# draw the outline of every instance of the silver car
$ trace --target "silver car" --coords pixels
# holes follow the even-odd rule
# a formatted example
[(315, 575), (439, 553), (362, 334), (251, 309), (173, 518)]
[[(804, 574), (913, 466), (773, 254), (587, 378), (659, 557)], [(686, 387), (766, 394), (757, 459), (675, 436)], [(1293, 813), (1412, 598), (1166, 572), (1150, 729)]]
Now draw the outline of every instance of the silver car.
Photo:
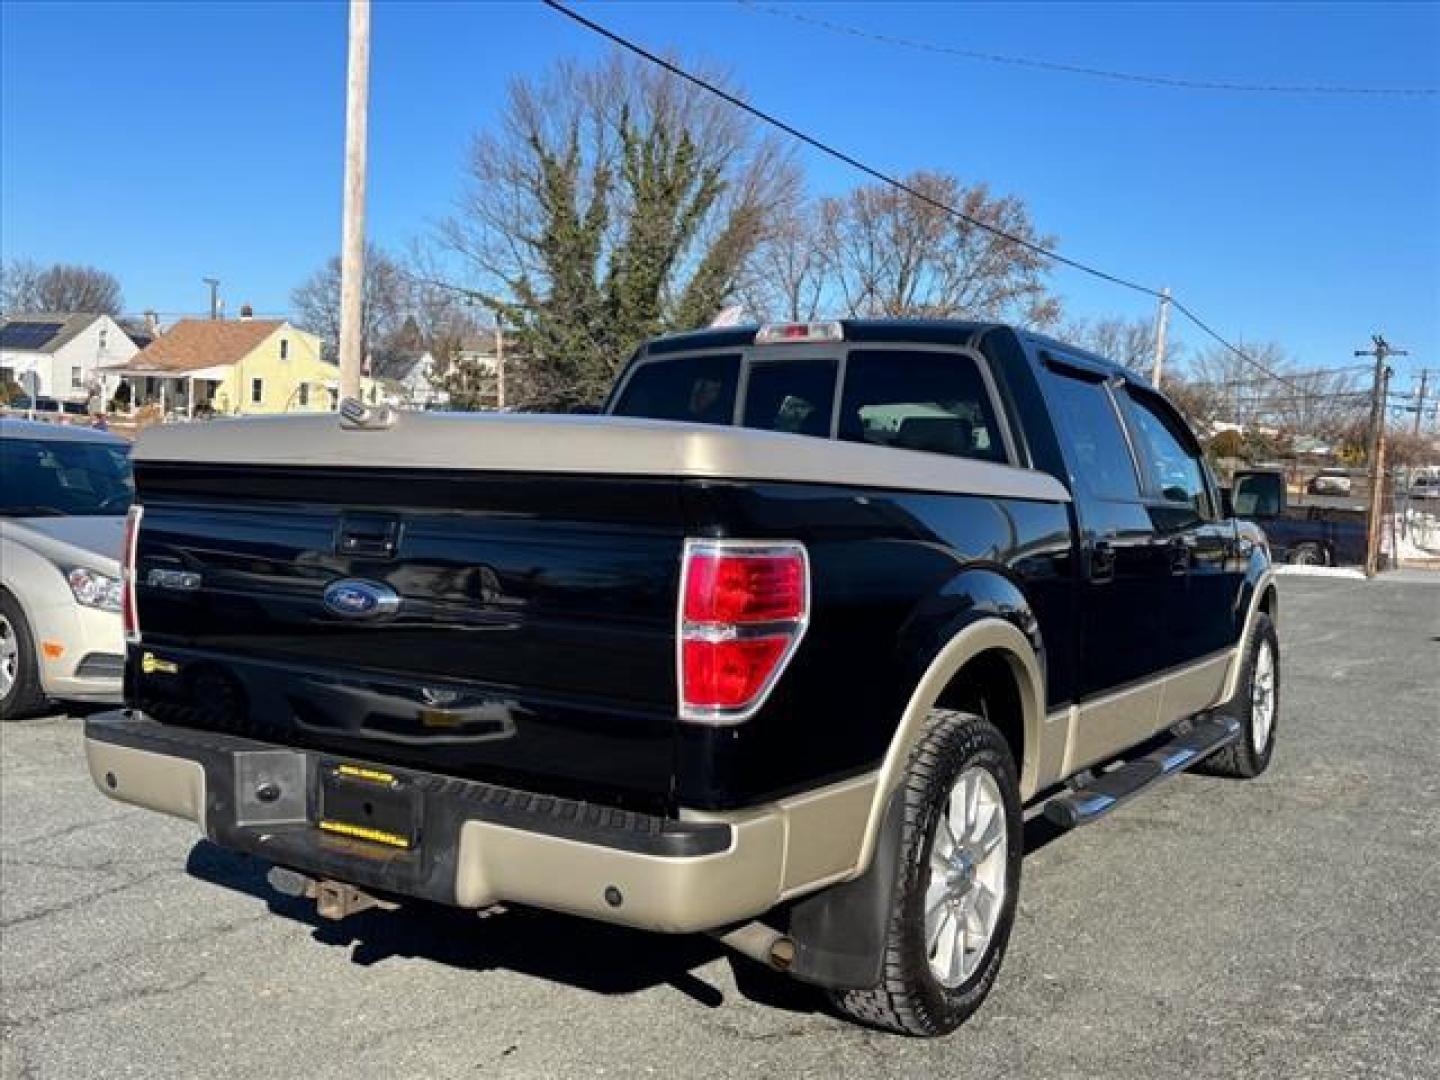
[(0, 718), (12, 719), (38, 711), (50, 700), (117, 702), (120, 698), (124, 648), (120, 611), (122, 587), (119, 560), (126, 512), (134, 495), (126, 440), (94, 429), (0, 418)]

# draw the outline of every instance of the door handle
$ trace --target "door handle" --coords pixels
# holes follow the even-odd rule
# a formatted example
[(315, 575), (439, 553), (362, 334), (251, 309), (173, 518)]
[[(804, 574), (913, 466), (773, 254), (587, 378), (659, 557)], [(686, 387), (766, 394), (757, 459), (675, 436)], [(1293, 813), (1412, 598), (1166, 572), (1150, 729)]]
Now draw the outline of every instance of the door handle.
[(1095, 542), (1092, 546), (1090, 560), (1090, 580), (1094, 582), (1109, 582), (1114, 580), (1116, 565), (1116, 556), (1114, 548), (1109, 542), (1101, 540)]

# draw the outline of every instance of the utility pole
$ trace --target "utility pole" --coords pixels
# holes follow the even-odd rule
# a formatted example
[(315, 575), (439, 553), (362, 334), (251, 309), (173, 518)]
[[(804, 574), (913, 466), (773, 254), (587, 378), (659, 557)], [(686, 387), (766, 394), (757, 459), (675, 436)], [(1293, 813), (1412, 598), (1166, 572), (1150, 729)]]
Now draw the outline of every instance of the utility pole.
[(1161, 290), (1157, 320), (1155, 350), (1151, 381), (1155, 387), (1159, 388), (1166, 352), (1166, 340), (1171, 297), (1170, 289), (1166, 287)]
[(350, 0), (347, 81), (341, 265), (341, 302), (339, 355), (340, 377), (339, 398), (360, 398), (364, 257), (364, 230), (370, 19), (370, 0)]
[(1370, 489), (1367, 519), (1367, 537), (1365, 571), (1367, 577), (1373, 577), (1378, 569), (1381, 514), (1383, 510), (1384, 476), (1383, 461), (1389, 376), (1391, 372), (1387, 363), (1388, 357), (1409, 355), (1407, 351), (1393, 348), (1379, 333), (1372, 336), (1373, 348), (1366, 350), (1354, 350), (1354, 356), (1373, 356), (1376, 360), (1372, 396), (1369, 468)]
[(497, 410), (503, 411), (505, 407), (505, 358), (504, 353), (503, 324), (497, 314), (496, 323), (496, 366), (497, 388)]
[(207, 277), (202, 279), (203, 283), (209, 286), (210, 294), (210, 318), (212, 321), (218, 319), (218, 288), (220, 284), (220, 280), (212, 277)]
[(1415, 408), (1415, 418), (1413, 430), (1413, 435), (1419, 436), (1426, 398), (1429, 369), (1422, 369), (1420, 376), (1420, 382), (1417, 402)]

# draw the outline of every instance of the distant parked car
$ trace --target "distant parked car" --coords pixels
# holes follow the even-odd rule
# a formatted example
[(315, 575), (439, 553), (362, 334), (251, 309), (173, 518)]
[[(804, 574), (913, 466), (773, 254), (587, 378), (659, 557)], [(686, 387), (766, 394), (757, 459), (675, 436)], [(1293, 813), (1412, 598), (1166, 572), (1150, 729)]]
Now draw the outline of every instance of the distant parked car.
[(1342, 470), (1336, 469), (1325, 469), (1309, 481), (1308, 489), (1311, 494), (1339, 496), (1349, 496), (1352, 492), (1352, 481), (1350, 476)]
[(1440, 499), (1440, 475), (1426, 474), (1421, 474), (1414, 477), (1410, 485), (1409, 494), (1412, 499)]
[(0, 629), (0, 719), (17, 718), (37, 711), (49, 700), (110, 701), (119, 700), (123, 665), (120, 554), (125, 516), (134, 494), (126, 440), (85, 427), (5, 419), (0, 420)]

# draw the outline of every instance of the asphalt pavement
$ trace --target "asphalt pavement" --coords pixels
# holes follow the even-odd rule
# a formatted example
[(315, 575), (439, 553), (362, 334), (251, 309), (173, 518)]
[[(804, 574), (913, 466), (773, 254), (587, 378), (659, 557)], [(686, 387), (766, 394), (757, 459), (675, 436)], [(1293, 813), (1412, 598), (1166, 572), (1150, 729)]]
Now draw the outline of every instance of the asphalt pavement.
[(1011, 952), (988, 1004), (957, 1035), (925, 1042), (854, 1028), (826, 1011), (822, 996), (725, 954), (707, 939), (651, 936), (539, 913), (509, 912), (485, 919), (429, 907), (366, 914), (337, 925), (317, 920), (307, 905), (271, 894), (261, 865), (210, 846), (189, 825), (104, 800), (83, 773), (78, 719), (55, 717), (6, 725), (0, 732), (0, 1067), (4, 1079), (135, 1077), (839, 1077), (1437, 1077), (1440, 1069), (1440, 592), (1434, 577), (1416, 582), (1288, 578), (1282, 585), (1283, 692), (1276, 757), (1265, 777), (1246, 783), (1183, 775), (1090, 827), (1058, 838), (1028, 855)]

